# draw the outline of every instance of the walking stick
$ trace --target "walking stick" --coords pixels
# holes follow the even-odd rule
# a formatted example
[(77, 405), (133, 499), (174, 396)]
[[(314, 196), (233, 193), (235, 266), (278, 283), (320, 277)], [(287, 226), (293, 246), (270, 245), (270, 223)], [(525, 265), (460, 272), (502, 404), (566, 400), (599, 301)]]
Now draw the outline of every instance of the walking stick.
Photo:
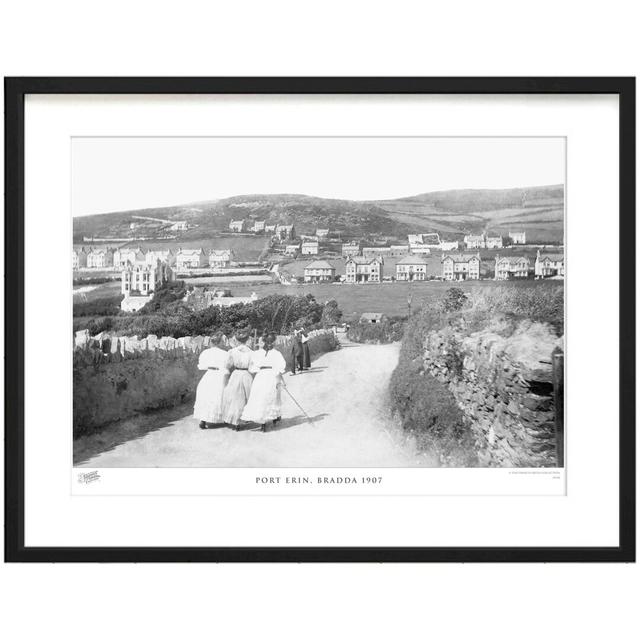
[(283, 383), (283, 387), (291, 399), (303, 413), (307, 421), (311, 426), (315, 426), (312, 421), (308, 414), (306, 412), (293, 396), (285, 385)]

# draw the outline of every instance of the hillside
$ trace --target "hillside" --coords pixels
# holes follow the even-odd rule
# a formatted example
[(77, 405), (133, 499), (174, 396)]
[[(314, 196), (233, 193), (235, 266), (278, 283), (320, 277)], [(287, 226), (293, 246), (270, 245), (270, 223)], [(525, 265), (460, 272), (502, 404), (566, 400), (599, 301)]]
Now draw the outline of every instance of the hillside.
[[(330, 199), (298, 194), (250, 194), (223, 199), (150, 209), (118, 212), (74, 218), (74, 241), (81, 242), (83, 236), (129, 238), (140, 237), (157, 238), (168, 236), (176, 242), (192, 242), (228, 231), (228, 224), (231, 219), (254, 219), (296, 224), (298, 233), (312, 233), (318, 226), (341, 232), (342, 237), (402, 237), (411, 232), (439, 232), (443, 238), (459, 239), (466, 233), (488, 231), (505, 234), (510, 230), (526, 230), (530, 241), (563, 242), (564, 187), (560, 185), (549, 186), (496, 190), (457, 190), (427, 193), (393, 200), (361, 201)], [(143, 216), (171, 221), (185, 221), (194, 227), (186, 231), (169, 230), (166, 224), (139, 219)]]

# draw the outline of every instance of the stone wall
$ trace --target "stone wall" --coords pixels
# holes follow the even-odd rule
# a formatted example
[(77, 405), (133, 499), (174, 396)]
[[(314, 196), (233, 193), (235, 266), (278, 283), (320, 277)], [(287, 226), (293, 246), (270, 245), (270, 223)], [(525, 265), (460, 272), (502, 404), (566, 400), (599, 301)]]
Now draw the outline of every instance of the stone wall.
[(429, 333), (425, 340), (424, 365), (426, 371), (449, 386), (474, 435), (480, 461), (483, 466), (516, 467), (556, 466), (555, 431), (554, 427), (555, 411), (553, 396), (551, 355), (555, 348), (562, 348), (562, 338), (555, 337), (547, 325), (525, 321), (508, 338), (488, 329), (466, 336), (451, 328)]
[[(200, 352), (210, 346), (209, 336), (175, 338), (150, 335), (145, 338), (114, 336), (105, 333), (90, 337), (88, 331), (78, 331), (76, 335), (73, 356), (73, 374), (74, 436), (95, 430), (115, 421), (148, 410), (173, 406), (191, 400), (202, 374), (196, 367)], [(310, 331), (310, 348), (312, 355), (336, 348), (332, 331)], [(291, 338), (279, 335), (276, 346), (290, 361)], [(236, 340), (223, 338), (223, 348), (234, 346)]]

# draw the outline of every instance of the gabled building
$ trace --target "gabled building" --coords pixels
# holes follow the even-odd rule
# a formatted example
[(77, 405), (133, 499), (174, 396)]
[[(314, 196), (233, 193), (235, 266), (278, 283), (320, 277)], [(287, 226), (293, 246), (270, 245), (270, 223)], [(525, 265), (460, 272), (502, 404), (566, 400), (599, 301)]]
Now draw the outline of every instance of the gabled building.
[(176, 256), (176, 269), (179, 271), (187, 270), (197, 268), (204, 268), (208, 266), (209, 261), (208, 256), (202, 248), (198, 249), (179, 249)]
[(306, 241), (301, 243), (301, 251), (302, 255), (317, 255), (319, 251), (319, 243), (316, 241)]
[(370, 260), (376, 257), (384, 258), (385, 257), (390, 257), (391, 249), (390, 247), (379, 246), (377, 247), (363, 247), (362, 252), (363, 257)]
[(298, 243), (296, 244), (289, 244), (285, 246), (285, 255), (289, 255), (294, 256), (300, 251), (300, 244)]
[(515, 245), (518, 244), (522, 244), (522, 245), (526, 244), (526, 231), (520, 232), (509, 232), (508, 235), (511, 240), (511, 243)]
[(256, 220), (253, 224), (253, 229), (252, 229), (254, 233), (260, 233), (265, 231), (265, 227), (266, 223), (264, 220), (260, 221)]
[(389, 257), (401, 257), (409, 255), (409, 247), (408, 243), (403, 245), (390, 245)]
[(175, 265), (176, 260), (176, 256), (172, 249), (166, 250), (149, 250), (145, 255), (145, 260), (146, 264), (155, 265), (156, 261), (160, 260), (159, 261), (166, 264), (170, 266)]
[(137, 247), (121, 247), (113, 252), (113, 266), (120, 268), (124, 268), (128, 266), (132, 266), (137, 264), (141, 265), (146, 263), (146, 255), (145, 251), (141, 249), (138, 245)]
[(231, 232), (237, 233), (241, 233), (245, 231), (246, 224), (246, 220), (231, 220), (229, 224), (229, 228)]
[(281, 240), (286, 240), (295, 238), (295, 229), (293, 224), (287, 224), (289, 225), (282, 224), (278, 224), (275, 229), (275, 235)]
[(342, 244), (341, 252), (343, 257), (348, 257), (356, 255), (359, 255), (361, 250), (361, 246), (360, 242), (354, 242), (346, 242)]
[(275, 234), (276, 229), (277, 225), (275, 224), (265, 223), (264, 229), (265, 233), (268, 233)]
[(529, 266), (530, 262), (528, 257), (524, 256), (496, 256), (495, 261), (495, 280), (505, 280), (517, 278), (527, 278), (529, 274)]
[(426, 233), (422, 234), (408, 234), (408, 241), (411, 253), (416, 253), (429, 254), (431, 249), (440, 249), (441, 241), (438, 233)]
[(420, 255), (410, 255), (412, 256), (407, 256), (398, 261), (396, 265), (396, 281), (422, 281), (426, 280), (427, 274), (427, 259)]
[(225, 249), (221, 250), (211, 250), (208, 255), (208, 266), (215, 268), (228, 268), (230, 265), (232, 257), (232, 251), (229, 249)]
[(487, 235), (485, 238), (485, 247), (488, 249), (503, 248), (503, 243), (502, 236), (496, 236), (492, 237)]
[(383, 259), (380, 257), (367, 258), (363, 256), (352, 256), (345, 261), (345, 282), (351, 283), (382, 282), (383, 272)]
[(534, 269), (534, 274), (536, 278), (555, 277), (553, 276), (564, 277), (565, 273), (564, 260), (564, 253), (548, 253), (542, 254), (538, 249)]
[(481, 262), (479, 253), (473, 254), (448, 254), (442, 258), (442, 273), (444, 280), (450, 281), (475, 280), (480, 279), (480, 272)]
[(335, 267), (329, 263), (323, 260), (316, 260), (307, 265), (304, 270), (304, 282), (333, 282), (335, 278)]
[(479, 235), (465, 235), (464, 240), (465, 245), (467, 249), (475, 249), (486, 248), (485, 237), (483, 233)]
[(87, 266), (87, 253), (84, 247), (77, 249), (72, 249), (72, 269), (76, 270)]
[(440, 246), (440, 250), (445, 251), (457, 251), (459, 248), (459, 244), (461, 244), (457, 241), (441, 241)]
[(87, 256), (87, 262), (86, 266), (89, 268), (106, 268), (114, 266), (114, 253), (112, 249), (108, 248), (95, 248), (90, 251)]
[(154, 293), (162, 284), (175, 279), (173, 270), (168, 265), (157, 260), (155, 264), (131, 265), (124, 268), (121, 273), (121, 292), (124, 297), (121, 303), (121, 309), (125, 311), (137, 311), (153, 298)]
[(315, 234), (317, 238), (327, 238), (329, 235), (330, 230), (327, 228), (319, 229), (321, 228), (317, 229)]

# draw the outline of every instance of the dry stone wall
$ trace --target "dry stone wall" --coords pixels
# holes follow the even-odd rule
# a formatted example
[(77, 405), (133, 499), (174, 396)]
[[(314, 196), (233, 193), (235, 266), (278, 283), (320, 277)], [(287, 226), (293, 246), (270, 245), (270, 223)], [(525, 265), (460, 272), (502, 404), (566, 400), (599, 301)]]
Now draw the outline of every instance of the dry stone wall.
[(562, 338), (555, 337), (547, 326), (539, 323), (523, 322), (512, 336), (505, 337), (488, 330), (467, 336), (450, 327), (441, 331), (429, 333), (425, 340), (424, 369), (449, 386), (474, 435), (480, 461), (483, 466), (512, 467), (527, 467), (556, 466), (555, 413), (553, 393), (551, 355), (554, 349), (562, 348)]
[[(91, 337), (88, 331), (78, 331), (75, 336), (75, 346), (73, 354), (73, 401), (74, 407), (73, 426), (75, 436), (98, 429), (112, 422), (149, 410), (173, 406), (191, 400), (202, 374), (197, 368), (199, 353), (210, 346), (210, 336), (202, 336), (175, 338), (150, 335), (144, 338), (116, 336), (104, 333)], [(332, 331), (310, 331), (310, 348), (312, 355), (336, 348)], [(292, 339), (286, 336), (278, 336), (276, 346), (289, 362)], [(223, 338), (223, 348), (235, 346), (235, 340)]]

